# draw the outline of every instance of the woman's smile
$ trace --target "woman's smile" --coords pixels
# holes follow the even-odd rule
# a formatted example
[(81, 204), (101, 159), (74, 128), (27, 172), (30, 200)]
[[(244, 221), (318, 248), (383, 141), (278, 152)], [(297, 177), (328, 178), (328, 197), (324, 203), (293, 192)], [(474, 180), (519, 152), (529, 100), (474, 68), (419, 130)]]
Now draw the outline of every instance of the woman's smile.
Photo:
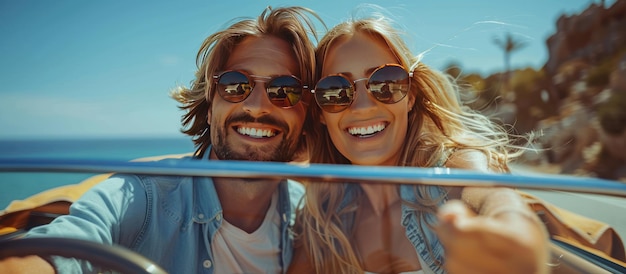
[(364, 126), (348, 127), (347, 129), (348, 133), (355, 137), (366, 138), (371, 137), (377, 134), (385, 129), (387, 125), (387, 123), (380, 122), (382, 123), (377, 123), (372, 125)]

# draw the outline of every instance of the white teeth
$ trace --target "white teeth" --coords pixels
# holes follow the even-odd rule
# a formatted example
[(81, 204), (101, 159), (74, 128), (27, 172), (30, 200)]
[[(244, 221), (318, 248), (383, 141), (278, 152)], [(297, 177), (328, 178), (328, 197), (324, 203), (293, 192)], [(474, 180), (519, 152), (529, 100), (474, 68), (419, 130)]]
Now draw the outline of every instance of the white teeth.
[(385, 129), (386, 126), (383, 124), (377, 124), (377, 125), (365, 127), (356, 127), (348, 128), (349, 133), (352, 135), (370, 135), (381, 131)]
[(253, 137), (259, 138), (266, 137), (271, 137), (275, 135), (275, 132), (271, 130), (265, 129), (260, 129), (244, 127), (237, 127), (237, 132), (243, 135), (247, 135)]

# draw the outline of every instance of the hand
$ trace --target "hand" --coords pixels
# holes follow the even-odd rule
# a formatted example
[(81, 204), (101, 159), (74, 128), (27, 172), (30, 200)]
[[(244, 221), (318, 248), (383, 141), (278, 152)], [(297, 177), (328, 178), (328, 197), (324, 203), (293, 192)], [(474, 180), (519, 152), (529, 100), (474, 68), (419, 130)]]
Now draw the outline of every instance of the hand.
[(541, 224), (524, 212), (512, 210), (508, 211), (502, 211), (494, 216), (487, 216), (477, 215), (460, 200), (451, 200), (441, 207), (438, 212), (439, 224), (436, 231), (444, 247), (445, 253), (445, 267), (449, 273), (524, 273), (548, 273), (548, 267), (547, 263), (549, 258), (547, 235)]
[(25, 257), (11, 257), (0, 260), (0, 273), (48, 273), (52, 274), (56, 273), (54, 268), (48, 262), (37, 256), (29, 256)]

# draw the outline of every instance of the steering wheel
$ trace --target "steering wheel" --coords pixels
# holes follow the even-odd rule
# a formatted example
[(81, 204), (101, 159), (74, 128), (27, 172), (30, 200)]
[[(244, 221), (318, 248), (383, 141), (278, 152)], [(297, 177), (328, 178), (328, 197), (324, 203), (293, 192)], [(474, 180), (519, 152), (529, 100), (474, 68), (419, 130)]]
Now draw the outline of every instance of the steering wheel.
[(39, 256), (61, 256), (69, 258), (75, 258), (89, 261), (99, 266), (123, 273), (167, 274), (168, 273), (155, 263), (144, 257), (130, 250), (120, 246), (111, 246), (85, 240), (65, 238), (19, 238), (15, 239), (11, 239), (0, 242), (0, 260), (8, 257), (36, 255)]

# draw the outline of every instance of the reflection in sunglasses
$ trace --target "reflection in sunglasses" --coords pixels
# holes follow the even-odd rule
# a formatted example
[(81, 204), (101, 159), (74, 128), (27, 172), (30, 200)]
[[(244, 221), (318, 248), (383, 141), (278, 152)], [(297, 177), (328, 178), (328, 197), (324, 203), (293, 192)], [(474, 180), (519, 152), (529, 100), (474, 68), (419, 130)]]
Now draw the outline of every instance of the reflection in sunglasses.
[(387, 64), (378, 68), (371, 74), (369, 78), (358, 79), (354, 81), (350, 81), (347, 77), (341, 74), (327, 76), (319, 80), (313, 92), (317, 103), (324, 111), (335, 113), (347, 109), (354, 99), (356, 82), (364, 80), (367, 80), (366, 87), (375, 99), (383, 103), (390, 104), (396, 103), (403, 99), (408, 93), (412, 73), (408, 73), (402, 66), (395, 64)]
[[(227, 71), (214, 77), (218, 94), (225, 100), (232, 103), (236, 103), (244, 101), (251, 93), (256, 82), (264, 82), (266, 86), (266, 93), (271, 102), (278, 107), (287, 108), (294, 106), (301, 100), (302, 94), (302, 90), (307, 88), (296, 76), (286, 75), (271, 77), (249, 75), (241, 71)], [(261, 80), (253, 80), (253, 78), (261, 78)]]

